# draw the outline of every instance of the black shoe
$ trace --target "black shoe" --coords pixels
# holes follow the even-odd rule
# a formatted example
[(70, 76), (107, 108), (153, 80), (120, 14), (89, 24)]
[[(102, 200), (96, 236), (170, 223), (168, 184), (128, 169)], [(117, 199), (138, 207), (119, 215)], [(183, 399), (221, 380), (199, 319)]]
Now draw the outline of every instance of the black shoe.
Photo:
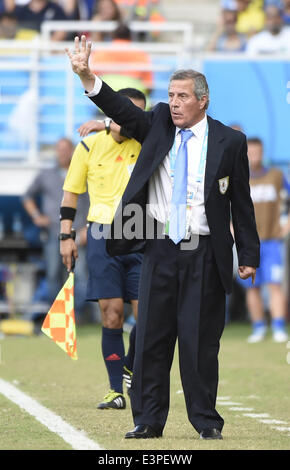
[(202, 430), (200, 433), (200, 439), (208, 439), (206, 440), (215, 439), (223, 439), (221, 432), (218, 429), (214, 428), (207, 428), (209, 429)]
[(153, 438), (157, 438), (162, 436), (162, 432), (160, 431), (156, 431), (148, 425), (137, 425), (133, 431), (128, 432), (125, 436), (126, 439), (142, 439)]

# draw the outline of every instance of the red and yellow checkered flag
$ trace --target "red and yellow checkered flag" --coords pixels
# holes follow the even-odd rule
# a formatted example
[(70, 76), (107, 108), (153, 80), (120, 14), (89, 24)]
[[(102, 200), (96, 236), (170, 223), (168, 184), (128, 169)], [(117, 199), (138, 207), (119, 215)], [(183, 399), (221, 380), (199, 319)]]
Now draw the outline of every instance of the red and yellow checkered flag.
[(41, 330), (49, 337), (74, 360), (77, 360), (76, 333), (74, 309), (74, 273), (70, 272), (67, 280), (57, 296), (45, 318)]

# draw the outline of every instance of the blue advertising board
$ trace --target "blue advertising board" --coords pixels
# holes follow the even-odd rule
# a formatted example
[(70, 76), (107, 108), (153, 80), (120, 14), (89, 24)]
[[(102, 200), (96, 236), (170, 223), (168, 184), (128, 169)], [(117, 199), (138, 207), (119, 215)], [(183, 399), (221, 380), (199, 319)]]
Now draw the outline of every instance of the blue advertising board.
[(265, 163), (282, 167), (287, 174), (289, 170), (290, 160), (290, 61), (272, 60), (218, 60), (211, 59), (203, 61), (203, 71), (207, 78), (210, 90), (210, 98), (211, 102), (208, 112), (212, 117), (221, 121), (228, 125), (239, 125), (248, 137), (260, 137), (264, 143), (265, 157)]

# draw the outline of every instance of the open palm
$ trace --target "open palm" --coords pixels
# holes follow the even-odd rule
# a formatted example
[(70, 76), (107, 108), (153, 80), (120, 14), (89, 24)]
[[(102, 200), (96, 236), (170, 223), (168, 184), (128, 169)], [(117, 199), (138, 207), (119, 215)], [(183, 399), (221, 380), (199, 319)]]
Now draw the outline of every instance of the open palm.
[(74, 42), (74, 50), (70, 51), (69, 49), (65, 49), (68, 56), (71, 62), (72, 69), (75, 73), (81, 77), (90, 74), (89, 64), (88, 64), (91, 51), (91, 42), (87, 42), (86, 38), (83, 34), (80, 41), (79, 37), (75, 37)]

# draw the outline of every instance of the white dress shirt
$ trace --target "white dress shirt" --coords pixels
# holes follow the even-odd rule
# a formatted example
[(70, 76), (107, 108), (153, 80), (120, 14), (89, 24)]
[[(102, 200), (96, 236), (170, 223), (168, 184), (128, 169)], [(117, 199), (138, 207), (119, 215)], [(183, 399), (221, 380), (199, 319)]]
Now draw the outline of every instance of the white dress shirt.
[[(202, 120), (189, 129), (193, 132), (193, 136), (187, 141), (188, 165), (188, 192), (193, 190), (194, 194), (193, 199), (190, 218), (187, 229), (192, 233), (202, 235), (207, 235), (210, 233), (205, 212), (204, 199), (204, 182), (205, 170), (203, 176), (201, 183), (196, 182), (200, 159), (207, 123), (206, 115)], [(171, 176), (171, 170), (170, 155), (172, 152), (176, 155), (181, 142), (180, 128), (176, 128), (176, 134), (173, 146), (169, 153), (162, 162), (151, 177), (149, 183), (149, 199), (147, 209), (147, 214), (165, 225), (169, 217), (171, 200), (172, 196), (173, 180)]]
[[(189, 129), (193, 132), (193, 136), (187, 141), (188, 161), (188, 191), (193, 191), (194, 195), (190, 214), (190, 218), (187, 224), (190, 233), (202, 235), (208, 235), (210, 232), (205, 212), (204, 199), (204, 188), (205, 166), (202, 180), (199, 184), (196, 181), (205, 134), (207, 126), (207, 115), (202, 120)], [(173, 179), (171, 175), (171, 156), (173, 160), (177, 153), (181, 140), (180, 129), (176, 127), (176, 134), (173, 146), (169, 153), (164, 159), (149, 180), (149, 192), (147, 208), (147, 215), (154, 218), (163, 224), (164, 228), (169, 216), (172, 193)], [(102, 80), (96, 76), (93, 90), (85, 95), (92, 97), (96, 95), (100, 92), (102, 85)]]

